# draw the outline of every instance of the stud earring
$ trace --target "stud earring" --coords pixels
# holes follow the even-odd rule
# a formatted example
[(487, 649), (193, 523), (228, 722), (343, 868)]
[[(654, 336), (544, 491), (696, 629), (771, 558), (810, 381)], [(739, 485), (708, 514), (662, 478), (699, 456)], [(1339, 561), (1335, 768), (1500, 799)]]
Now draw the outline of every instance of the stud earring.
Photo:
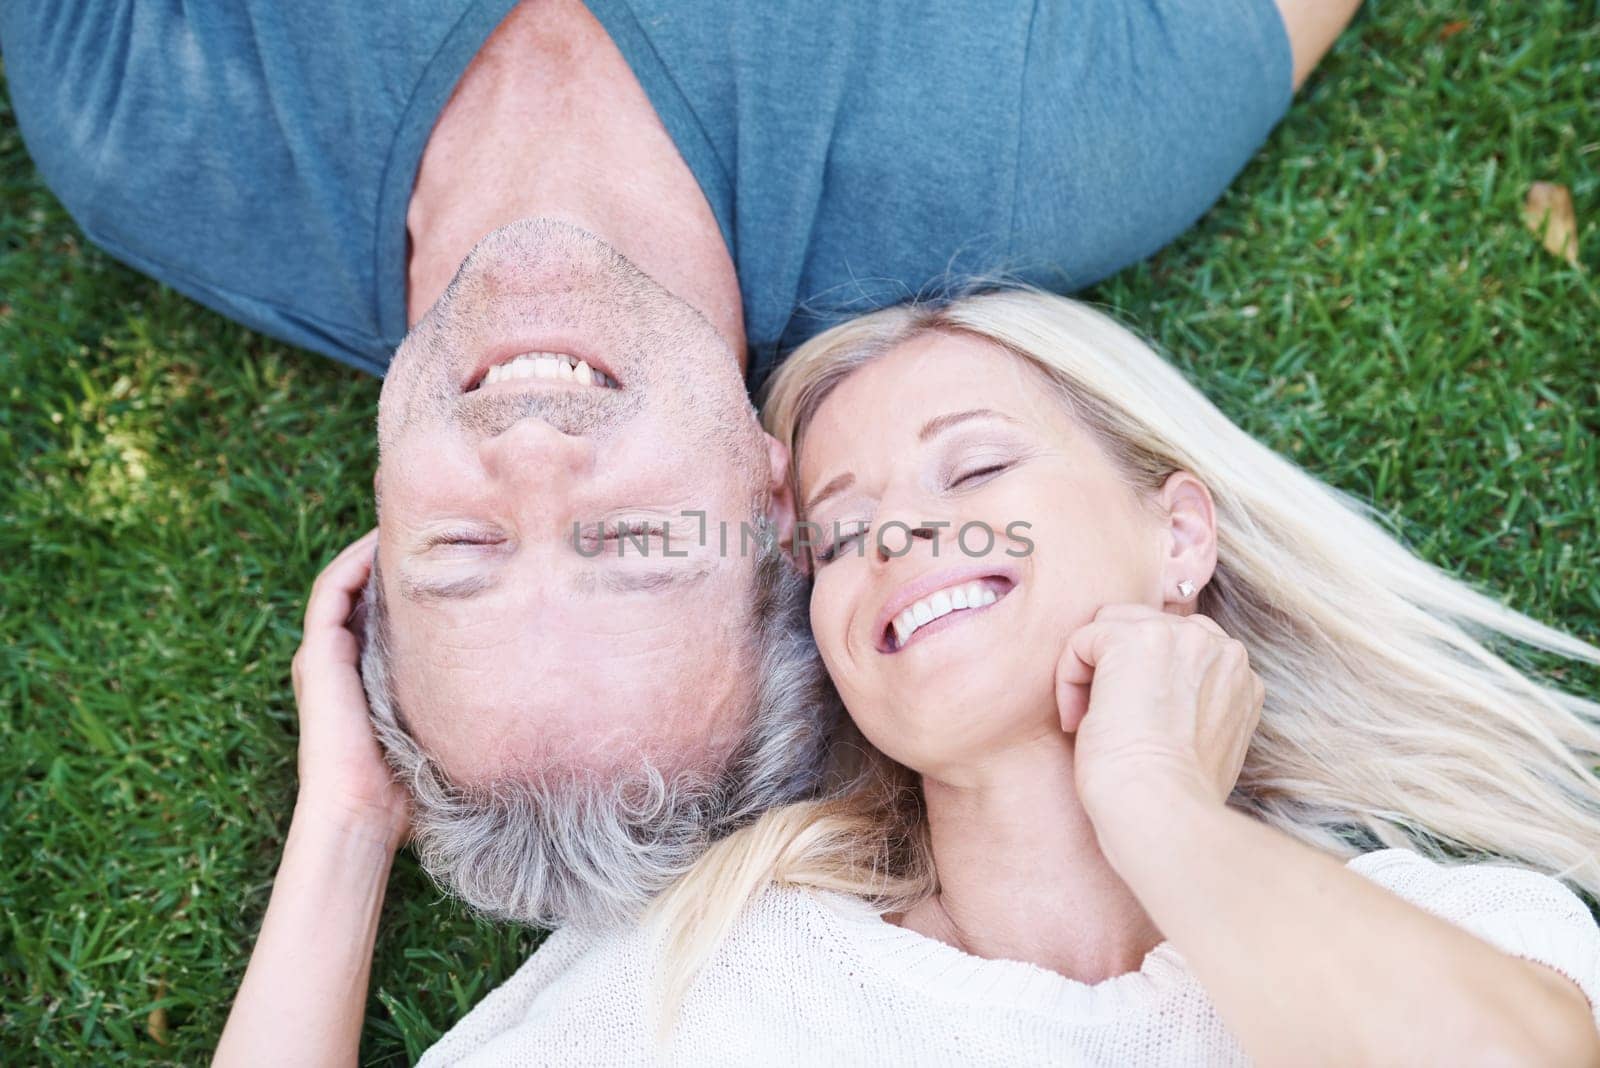
[(1180, 581), (1177, 585), (1177, 591), (1181, 599), (1187, 600), (1195, 593), (1195, 587), (1191, 581), (1186, 579)]

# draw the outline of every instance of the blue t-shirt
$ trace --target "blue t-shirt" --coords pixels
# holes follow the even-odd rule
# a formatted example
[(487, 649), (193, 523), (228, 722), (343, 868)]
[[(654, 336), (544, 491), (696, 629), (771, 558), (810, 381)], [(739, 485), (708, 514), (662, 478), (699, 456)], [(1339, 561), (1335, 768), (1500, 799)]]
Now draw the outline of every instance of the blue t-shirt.
[[(902, 299), (954, 275), (1001, 272), (1063, 292), (1082, 287), (1154, 251), (1196, 220), (1249, 158), (1288, 105), (1292, 70), (1287, 37), (1273, 0), (831, 0), (588, 0), (628, 62), (708, 198), (739, 274), (755, 384), (789, 347), (841, 317)], [(20, 129), (45, 179), (92, 240), (136, 268), (260, 331), (381, 374), (406, 329), (407, 203), (428, 134), (466, 66), (515, 0), (226, 0), (0, 0), (0, 42)]]

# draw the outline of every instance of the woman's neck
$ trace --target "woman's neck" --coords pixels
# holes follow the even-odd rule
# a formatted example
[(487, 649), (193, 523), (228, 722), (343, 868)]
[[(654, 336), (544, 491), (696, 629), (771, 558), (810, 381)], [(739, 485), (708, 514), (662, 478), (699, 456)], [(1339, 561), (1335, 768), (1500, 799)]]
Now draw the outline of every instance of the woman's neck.
[(962, 769), (959, 786), (930, 775), (922, 779), (940, 892), (902, 917), (901, 925), (981, 957), (1027, 961), (1087, 983), (1138, 969), (1146, 953), (1162, 940), (1159, 932), (1101, 852), (1092, 826), (1078, 799), (1073, 776), (1071, 739), (1064, 735), (1046, 735), (1002, 753), (975, 769)]

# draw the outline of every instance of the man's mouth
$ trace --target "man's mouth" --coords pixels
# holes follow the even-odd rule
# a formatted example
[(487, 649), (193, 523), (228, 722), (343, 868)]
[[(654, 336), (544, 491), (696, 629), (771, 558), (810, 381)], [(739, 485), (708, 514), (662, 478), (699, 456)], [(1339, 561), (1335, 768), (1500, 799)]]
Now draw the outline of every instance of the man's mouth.
[(554, 385), (581, 388), (620, 389), (620, 384), (610, 374), (586, 360), (566, 353), (543, 351), (526, 351), (512, 354), (487, 366), (463, 390), (469, 393), (501, 383), (533, 380)]
[(879, 650), (885, 653), (896, 653), (914, 641), (958, 624), (989, 608), (1005, 597), (1016, 585), (1015, 580), (1007, 576), (995, 574), (953, 582), (919, 597), (895, 611), (880, 633)]

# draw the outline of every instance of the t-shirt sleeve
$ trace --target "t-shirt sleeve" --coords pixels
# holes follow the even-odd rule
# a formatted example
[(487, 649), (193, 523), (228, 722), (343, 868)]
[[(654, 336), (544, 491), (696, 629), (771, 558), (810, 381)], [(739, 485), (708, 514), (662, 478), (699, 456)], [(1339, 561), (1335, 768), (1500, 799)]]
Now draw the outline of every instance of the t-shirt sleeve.
[(1510, 955), (1543, 964), (1573, 981), (1588, 999), (1597, 1025), (1600, 1029), (1600, 927), (1582, 900), (1557, 879), (1507, 864), (1489, 863), (1450, 865), (1434, 862), (1408, 850), (1387, 849), (1358, 856), (1348, 866), (1401, 898), (1459, 926)]
[(1079, 0), (1037, 5), (1022, 84), (1014, 226), (1020, 267), (1027, 268), (1031, 260), (1072, 264), (1073, 278), (1039, 280), (1055, 288), (1079, 288), (1154, 252), (1195, 222), (1257, 151), (1290, 104), (1293, 53), (1274, 0)]

